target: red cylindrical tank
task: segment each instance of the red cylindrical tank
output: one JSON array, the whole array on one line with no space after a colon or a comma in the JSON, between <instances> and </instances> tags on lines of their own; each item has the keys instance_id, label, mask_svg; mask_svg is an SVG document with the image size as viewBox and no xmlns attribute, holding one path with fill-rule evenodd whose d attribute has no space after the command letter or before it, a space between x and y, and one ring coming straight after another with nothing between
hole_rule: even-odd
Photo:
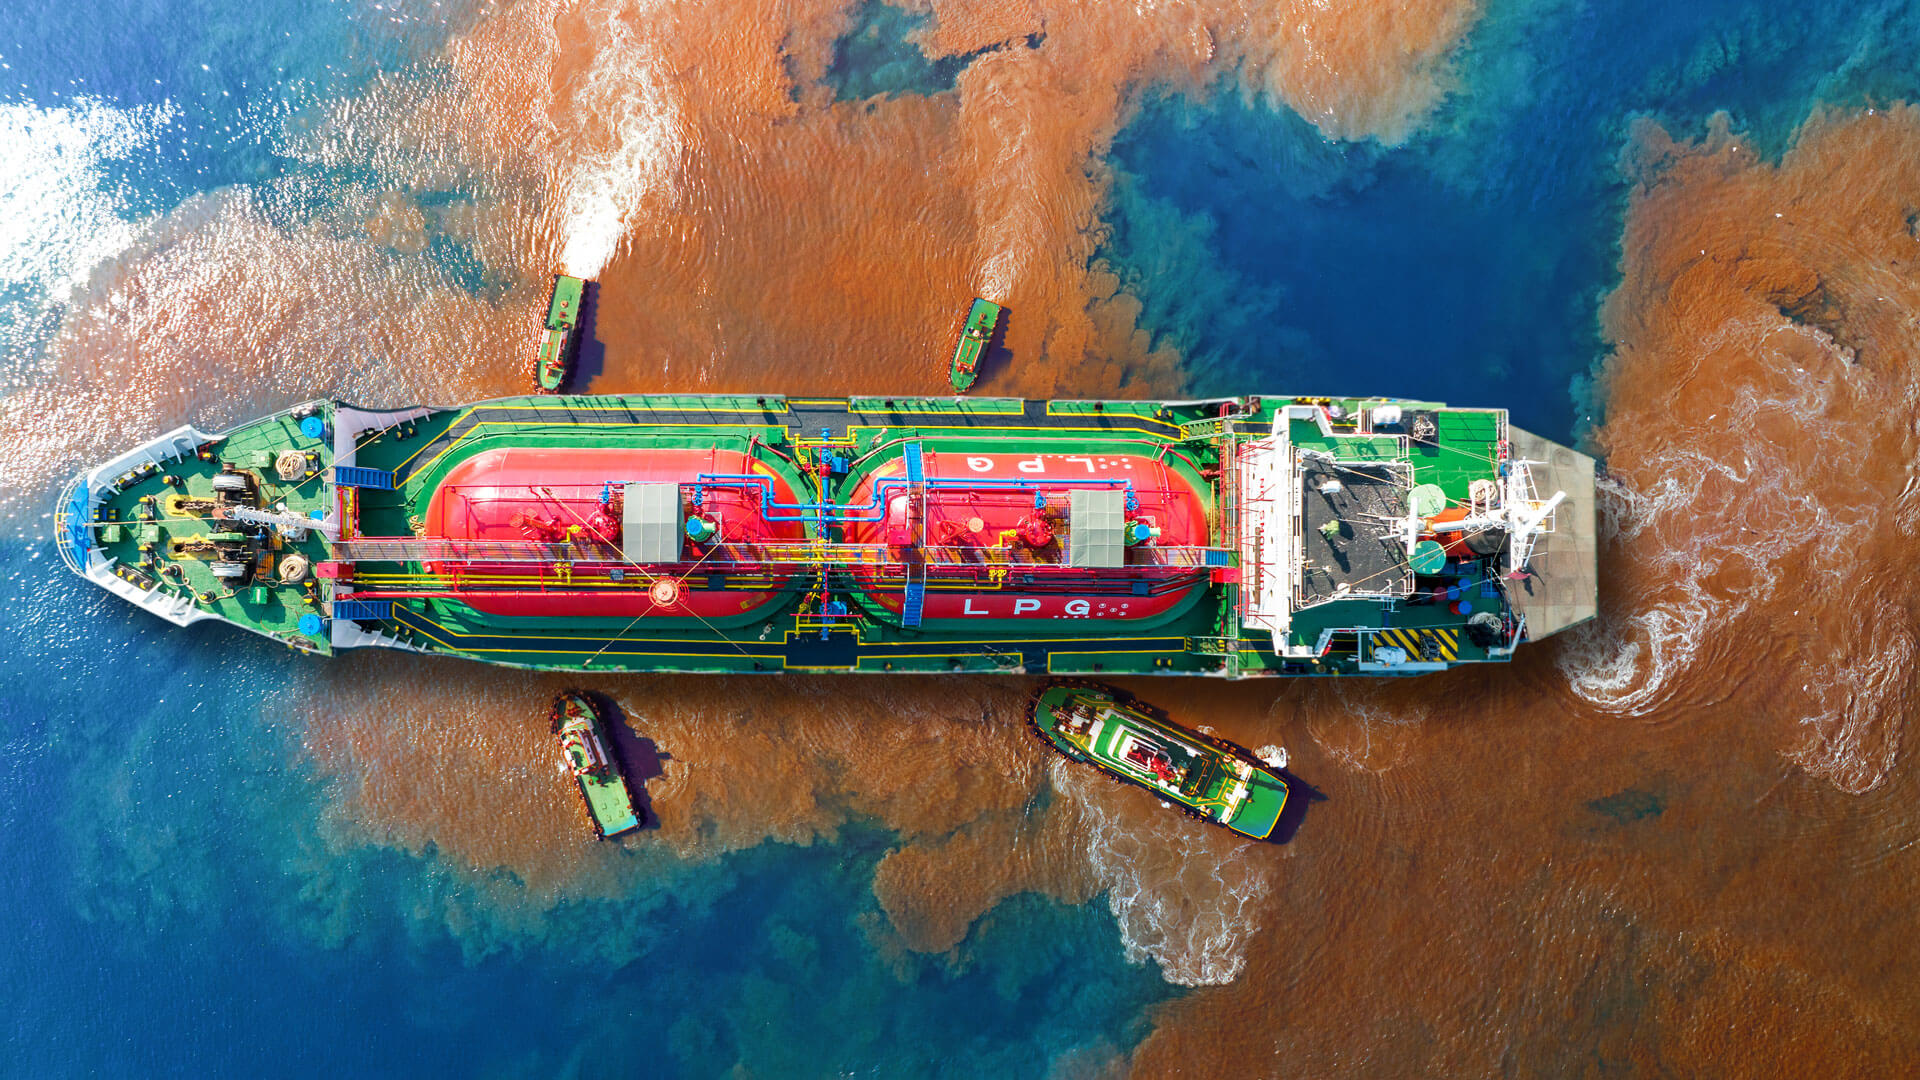
<instances>
[{"instance_id":1,"label":"red cylindrical tank","mask_svg":"<svg viewBox=\"0 0 1920 1080\"><path fill-rule=\"evenodd\" d=\"M1133 517L1150 518L1161 531L1156 547L1205 546L1210 536L1207 514L1212 492L1152 455L1158 447L1144 444L1089 453L925 452L924 475L930 480L963 482L928 488L921 542L957 549L1005 549L1011 554L1005 586L974 591L931 589L925 595L922 623L987 619L1095 619L1136 622L1162 615L1187 599L1206 580L1202 570L1150 596L1121 595L1111 582L1128 574L1125 569L1069 571L1053 561L1029 572L1055 586L1108 581L1107 592L1022 589L1021 575L1040 559L1059 559L1058 535L1067 528L1067 500L1073 487L1113 490L1116 480L1130 481L1139 504ZM867 587L870 600L896 612L902 607L902 580L864 571L854 575ZM844 498L849 505L868 505L879 482L905 478L905 462L896 459L878 467ZM859 543L887 543L887 522L859 522L848 526L847 540ZM965 480L1028 481L1027 487L1003 483L965 487ZM1035 510L1035 493L1048 495L1047 509ZM1166 583L1164 571L1155 580Z\"/></svg>"},{"instance_id":2,"label":"red cylindrical tank","mask_svg":"<svg viewBox=\"0 0 1920 1080\"><path fill-rule=\"evenodd\" d=\"M432 496L424 520L429 537L525 542L530 527L540 532L544 523L579 526L588 538L596 531L604 485L651 481L694 484L700 474L752 474L768 476L776 501L797 502L792 486L779 474L740 451L700 448L555 447L507 447L481 452L452 468ZM780 598L776 591L729 591L681 587L671 603L661 604L642 587L595 593L591 586L610 586L610 570L621 569L630 585L646 581L643 571L619 562L574 563L562 576L547 564L469 562L439 563L440 572L459 583L458 595L476 610L496 615L564 618L637 617L735 619ZM700 516L720 522L725 540L737 542L801 538L800 522L769 522L751 488L705 487ZM688 572L689 564L644 568L644 573L670 577ZM540 577L541 583L488 584L487 576Z\"/></svg>"}]
</instances>

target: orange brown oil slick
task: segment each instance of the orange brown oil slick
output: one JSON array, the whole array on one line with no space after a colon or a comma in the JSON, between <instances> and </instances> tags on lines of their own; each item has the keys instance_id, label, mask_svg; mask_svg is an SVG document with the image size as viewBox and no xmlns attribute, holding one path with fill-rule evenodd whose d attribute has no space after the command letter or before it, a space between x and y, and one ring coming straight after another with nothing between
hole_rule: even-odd
<instances>
[{"instance_id":1,"label":"orange brown oil slick","mask_svg":"<svg viewBox=\"0 0 1920 1080\"><path fill-rule=\"evenodd\" d=\"M374 168L394 188L323 207L296 224L276 206L308 198L297 183L269 182L202 195L142 226L139 240L93 275L52 347L48 377L0 402L9 486L30 486L188 418L216 429L297 397L331 394L378 406L451 402L524 390L526 336L548 272L559 265L598 278L592 390L939 391L959 312L976 292L1013 303L1001 352L982 389L1005 394L1165 394L1179 389L1178 356L1139 322L1140 305L1095 258L1111 178L1103 155L1145 91L1165 87L1199 94L1223 85L1289 102L1333 136L1400 139L1446 90L1445 58L1478 11L1470 0L1438 0L1393 6L1196 2L1155 7L949 0L913 5L933 18L920 43L929 56L969 56L953 92L837 103L823 78L859 5L849 0L780 3L522 0L471 19L444 51L449 78L380 77L360 98L316 106L267 133L289 159L323 167ZM495 287L476 297L427 257L430 234L464 243ZM425 210L406 191L464 188L481 196ZM90 421L105 414L122 419L120 432Z\"/></svg>"},{"instance_id":2,"label":"orange brown oil slick","mask_svg":"<svg viewBox=\"0 0 1920 1080\"><path fill-rule=\"evenodd\" d=\"M1579 684L1601 705L1628 712L1701 701L1684 683L1740 687L1730 698L1764 709L1785 724L1778 736L1798 763L1847 791L1864 792L1885 781L1898 756L1902 716L1911 714L1916 632L1908 563L1920 512L1911 496L1916 437L1909 415L1920 394L1920 284L1914 216L1920 201L1920 111L1901 107L1868 115L1816 114L1779 166L1763 164L1723 122L1699 145L1677 144L1656 128L1639 133L1625 160L1639 184L1624 244L1625 281L1606 306L1605 324L1619 346L1605 374L1610 419L1597 438L1624 490L1618 529L1652 557L1622 560L1617 594L1636 612L1608 670L1644 674L1619 683L1593 678ZM1682 660L1739 677L1700 681L1673 678ZM1682 640L1676 629L1705 622Z\"/></svg>"},{"instance_id":3,"label":"orange brown oil slick","mask_svg":"<svg viewBox=\"0 0 1920 1080\"><path fill-rule=\"evenodd\" d=\"M1370 8L1193 3L1147 12L1115 5L933 3L920 44L929 56L969 56L953 92L836 102L823 77L858 5L837 0L791 4L590 4L568 9L530 1L506 10L453 49L483 121L472 126L489 154L520 140L544 167L551 192L536 239L551 259L602 282L593 330L606 351L595 389L728 390L803 388L809 392L931 392L941 386L957 314L975 292L1013 303L1004 341L1012 363L988 366L986 390L1002 393L1169 393L1178 386L1177 357L1138 324L1139 304L1094 260L1110 178L1103 156L1146 88L1200 90L1223 81L1293 103L1333 135L1399 138L1444 92L1443 58L1473 20L1476 6L1457 2L1402 5L1386 15Z\"/></svg>"},{"instance_id":4,"label":"orange brown oil slick","mask_svg":"<svg viewBox=\"0 0 1920 1080\"><path fill-rule=\"evenodd\" d=\"M1023 685L905 680L714 679L590 679L620 706L614 737L632 767L644 774L659 753L658 774L646 784L654 827L627 846L662 846L677 858L701 860L771 840L799 844L832 840L851 820L877 820L907 841L946 840L969 826L1013 836L1043 778L1044 751L1021 728L995 719L1023 706ZM536 676L400 657L354 657L338 661L353 676L337 682L309 720L308 750L358 818L392 842L417 851L432 842L449 860L477 871L509 870L543 895L569 890L576 870L592 874L620 844L596 844L568 780L557 772L558 749L544 718L554 694L572 683L566 675ZM415 693L390 699L392 679L407 683ZM1033 870L1013 875L1022 883L1047 877Z\"/></svg>"},{"instance_id":5,"label":"orange brown oil slick","mask_svg":"<svg viewBox=\"0 0 1920 1080\"><path fill-rule=\"evenodd\" d=\"M529 306L518 311L481 300L440 276L422 256L426 211L398 192L342 209L338 219L284 230L251 193L229 190L199 197L149 226L134 247L98 271L49 348L62 364L45 381L0 400L6 452L0 475L9 487L26 487L187 422L213 432L298 401L329 394L372 406L518 393L528 378L521 357L539 287L529 284L514 291ZM459 231L469 208L433 211Z\"/></svg>"},{"instance_id":6,"label":"orange brown oil slick","mask_svg":"<svg viewBox=\"0 0 1920 1080\"><path fill-rule=\"evenodd\" d=\"M1239 979L1174 1001L1132 1059L1136 1076L1255 1068L1267 1075L1772 1075L1785 1068L1853 1078L1903 1073L1920 1054L1905 912L1919 867L1920 797L1901 745L1914 710L1912 558L1920 499L1912 497L1913 405L1920 387L1920 240L1911 221L1920 200L1920 109L1816 114L1778 165L1762 161L1723 123L1692 144L1644 126L1622 159L1635 185L1623 243L1623 280L1605 306L1607 423L1594 436L1610 462L1601 620L1495 671L1460 671L1407 683L1203 688L1185 713L1242 742L1284 741L1320 795L1297 842L1273 858L1273 891Z\"/></svg>"}]
</instances>

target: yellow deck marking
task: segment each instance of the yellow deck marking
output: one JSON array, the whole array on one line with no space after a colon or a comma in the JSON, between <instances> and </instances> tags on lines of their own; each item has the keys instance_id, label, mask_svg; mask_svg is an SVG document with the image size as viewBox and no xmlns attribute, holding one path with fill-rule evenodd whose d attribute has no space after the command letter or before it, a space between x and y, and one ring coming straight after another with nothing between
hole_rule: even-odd
<instances>
[{"instance_id":1,"label":"yellow deck marking","mask_svg":"<svg viewBox=\"0 0 1920 1080\"><path fill-rule=\"evenodd\" d=\"M1389 644L1406 650L1411 660L1420 661L1423 655L1421 650L1422 642L1429 639L1437 643L1440 657L1450 663L1457 659L1458 641L1456 632L1446 628L1383 628L1373 632L1376 649L1383 638Z\"/></svg>"},{"instance_id":2,"label":"yellow deck marking","mask_svg":"<svg viewBox=\"0 0 1920 1080\"><path fill-rule=\"evenodd\" d=\"M585 422L557 425L541 421L483 420L453 439L438 453L409 477L407 482L411 483L415 477L431 472L447 454L466 443L509 433L485 430L500 427L551 427L556 429L589 428L623 428L644 429L685 427L704 430L712 427L757 429L771 426L765 424L685 423L642 422L638 421L618 422Z\"/></svg>"},{"instance_id":3,"label":"yellow deck marking","mask_svg":"<svg viewBox=\"0 0 1920 1080\"><path fill-rule=\"evenodd\" d=\"M1177 433L1180 428L1180 424L1158 418L1148 413L1140 413L1123 410L1115 414L1146 422L1158 424ZM1048 401L1046 405L1046 416L1069 416L1108 415L1104 413L1093 413L1089 410L1082 409L1066 410L1055 408L1060 403Z\"/></svg>"},{"instance_id":4,"label":"yellow deck marking","mask_svg":"<svg viewBox=\"0 0 1920 1080\"><path fill-rule=\"evenodd\" d=\"M523 652L531 654L569 655L586 649L490 649L464 648L421 628L418 623L430 624L451 639L488 637L503 638L516 636L511 628L483 634L455 630L422 613L396 610L398 621L451 650L467 652ZM654 644L703 644L739 646L741 642L719 637L703 639L657 638L637 640L599 636L581 637L543 632L540 636L550 639L596 644L612 641L639 645ZM1048 655L1098 655L1121 654L1166 655L1170 651L1162 649L1138 649L1134 650L1100 648L1074 650L1050 649ZM981 639L977 640L947 640L937 643L942 646L977 645L1008 645L1006 639ZM902 655L912 658L978 658L978 653L910 653ZM686 656L733 655L725 653L627 652L631 655ZM874 648L903 649L911 644L903 642L874 642ZM784 654L747 654L752 659L784 658ZM1116 644L1154 639L1119 639Z\"/></svg>"}]
</instances>

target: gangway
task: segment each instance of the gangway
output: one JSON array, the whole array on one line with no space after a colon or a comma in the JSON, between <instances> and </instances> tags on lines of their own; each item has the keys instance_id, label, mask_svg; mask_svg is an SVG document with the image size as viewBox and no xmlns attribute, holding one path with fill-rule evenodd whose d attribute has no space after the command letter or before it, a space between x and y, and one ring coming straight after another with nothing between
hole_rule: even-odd
<instances>
[{"instance_id":1,"label":"gangway","mask_svg":"<svg viewBox=\"0 0 1920 1080\"><path fill-rule=\"evenodd\" d=\"M922 533L926 515L926 488L922 445L917 440L906 443L902 448L908 483L909 507L908 521L914 546L918 548L924 544L925 538ZM923 556L908 565L902 607L902 626L912 628L921 626L924 604L926 577L926 560Z\"/></svg>"},{"instance_id":2,"label":"gangway","mask_svg":"<svg viewBox=\"0 0 1920 1080\"><path fill-rule=\"evenodd\" d=\"M921 625L924 606L925 586L925 568L924 563L910 569L906 585L902 610L902 625L906 627L917 627Z\"/></svg>"}]
</instances>

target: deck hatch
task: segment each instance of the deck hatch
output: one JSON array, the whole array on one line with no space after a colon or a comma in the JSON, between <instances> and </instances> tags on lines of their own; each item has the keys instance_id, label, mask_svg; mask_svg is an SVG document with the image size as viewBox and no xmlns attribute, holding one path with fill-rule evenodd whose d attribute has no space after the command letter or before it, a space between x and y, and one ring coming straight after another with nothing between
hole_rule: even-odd
<instances>
[{"instance_id":1,"label":"deck hatch","mask_svg":"<svg viewBox=\"0 0 1920 1080\"><path fill-rule=\"evenodd\" d=\"M684 524L679 485L672 482L645 482L625 484L623 505L622 554L630 562L644 564L680 562Z\"/></svg>"},{"instance_id":2,"label":"deck hatch","mask_svg":"<svg viewBox=\"0 0 1920 1080\"><path fill-rule=\"evenodd\" d=\"M389 471L363 467L335 465L333 469L335 485L387 491L394 490L395 475Z\"/></svg>"},{"instance_id":3,"label":"deck hatch","mask_svg":"<svg viewBox=\"0 0 1920 1080\"><path fill-rule=\"evenodd\" d=\"M1124 492L1120 490L1092 490L1080 489L1069 492L1068 566L1080 568L1110 568L1124 566Z\"/></svg>"},{"instance_id":4,"label":"deck hatch","mask_svg":"<svg viewBox=\"0 0 1920 1080\"><path fill-rule=\"evenodd\" d=\"M333 600L332 607L332 614L335 619L355 621L381 621L390 620L392 616L392 600Z\"/></svg>"}]
</instances>

